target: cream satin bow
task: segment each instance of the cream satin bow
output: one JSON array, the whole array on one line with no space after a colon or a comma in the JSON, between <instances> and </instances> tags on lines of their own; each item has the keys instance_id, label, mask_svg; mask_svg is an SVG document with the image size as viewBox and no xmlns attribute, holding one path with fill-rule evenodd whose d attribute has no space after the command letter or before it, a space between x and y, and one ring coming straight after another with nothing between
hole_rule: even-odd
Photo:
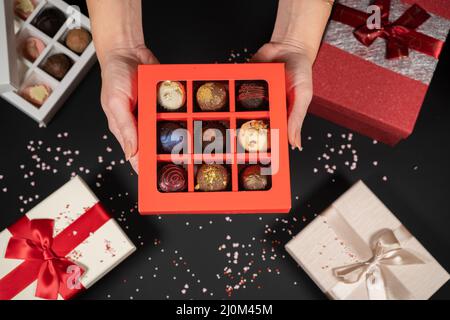
<instances>
[{"instance_id":1,"label":"cream satin bow","mask_svg":"<svg viewBox=\"0 0 450 320\"><path fill-rule=\"evenodd\" d=\"M365 275L366 277L366 286L368 291L369 299L387 299L387 293L389 290L389 281L385 281L383 274L383 269L390 265L395 265L399 266L404 265L421 264L425 263L412 253L402 247L399 241L392 230L386 230L382 231L375 239L372 250L373 256L369 259L363 262L339 267L333 269L333 275L342 282L349 284L356 283Z\"/></svg>"}]
</instances>

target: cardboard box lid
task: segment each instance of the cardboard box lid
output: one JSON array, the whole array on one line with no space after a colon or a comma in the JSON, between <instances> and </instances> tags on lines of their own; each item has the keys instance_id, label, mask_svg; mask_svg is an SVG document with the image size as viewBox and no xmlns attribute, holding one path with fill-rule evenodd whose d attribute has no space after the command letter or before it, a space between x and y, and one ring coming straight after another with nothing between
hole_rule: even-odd
<instances>
[{"instance_id":1,"label":"cardboard box lid","mask_svg":"<svg viewBox=\"0 0 450 320\"><path fill-rule=\"evenodd\" d=\"M17 70L17 62L16 39L14 29L14 1L8 0L0 0L0 74L0 94L6 92L18 89L19 85L19 76Z\"/></svg>"}]
</instances>

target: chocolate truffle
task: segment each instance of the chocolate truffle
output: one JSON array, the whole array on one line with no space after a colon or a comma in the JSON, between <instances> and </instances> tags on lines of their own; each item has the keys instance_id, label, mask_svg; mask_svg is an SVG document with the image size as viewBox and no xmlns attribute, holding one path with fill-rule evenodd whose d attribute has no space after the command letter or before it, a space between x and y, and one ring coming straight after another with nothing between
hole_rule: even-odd
<instances>
[{"instance_id":1,"label":"chocolate truffle","mask_svg":"<svg viewBox=\"0 0 450 320\"><path fill-rule=\"evenodd\" d=\"M48 86L41 84L37 85L28 86L21 91L21 96L28 101L33 104L37 107L39 107L44 103L51 93L51 89Z\"/></svg>"},{"instance_id":2,"label":"chocolate truffle","mask_svg":"<svg viewBox=\"0 0 450 320\"><path fill-rule=\"evenodd\" d=\"M73 64L73 62L66 54L58 53L60 54L55 54L47 58L45 62L42 66L42 69L52 76L58 80L62 80L68 71L69 71Z\"/></svg>"},{"instance_id":3,"label":"chocolate truffle","mask_svg":"<svg viewBox=\"0 0 450 320\"><path fill-rule=\"evenodd\" d=\"M46 46L44 42L38 38L34 37L30 37L25 40L25 41L23 45L22 52L23 56L28 60L32 62L34 62L44 50Z\"/></svg>"},{"instance_id":4,"label":"chocolate truffle","mask_svg":"<svg viewBox=\"0 0 450 320\"><path fill-rule=\"evenodd\" d=\"M65 22L66 21L66 17L63 12L58 9L54 8L47 8L42 11L34 20L34 25L43 32L52 38L56 34Z\"/></svg>"},{"instance_id":5,"label":"chocolate truffle","mask_svg":"<svg viewBox=\"0 0 450 320\"><path fill-rule=\"evenodd\" d=\"M87 47L90 43L92 39L90 32L85 29L81 28L77 28L79 29L73 29L68 32L66 38L65 42L67 47L76 53L81 54L82 54Z\"/></svg>"},{"instance_id":6,"label":"chocolate truffle","mask_svg":"<svg viewBox=\"0 0 450 320\"><path fill-rule=\"evenodd\" d=\"M212 145L207 149L211 151L214 150L225 154L226 138L226 127L222 123L218 122L204 122L202 126L202 150L205 150L206 147L211 144Z\"/></svg>"},{"instance_id":7,"label":"chocolate truffle","mask_svg":"<svg viewBox=\"0 0 450 320\"><path fill-rule=\"evenodd\" d=\"M24 20L25 20L32 14L35 9L35 4L33 0L14 0L14 10L16 15Z\"/></svg>"},{"instance_id":8,"label":"chocolate truffle","mask_svg":"<svg viewBox=\"0 0 450 320\"><path fill-rule=\"evenodd\" d=\"M222 191L228 188L229 180L229 175L227 169L223 165L217 164L204 164L199 167L196 177L197 181L195 188L197 190L209 192L214 191Z\"/></svg>"},{"instance_id":9,"label":"chocolate truffle","mask_svg":"<svg viewBox=\"0 0 450 320\"><path fill-rule=\"evenodd\" d=\"M240 177L241 179L241 184L244 189L249 191L258 190L265 190L269 183L267 175L261 175L261 165L250 165L243 170Z\"/></svg>"},{"instance_id":10,"label":"chocolate truffle","mask_svg":"<svg viewBox=\"0 0 450 320\"><path fill-rule=\"evenodd\" d=\"M267 106L268 99L266 82L261 81L257 81L253 82L245 82L239 86L237 99L238 105L249 110L265 107Z\"/></svg>"},{"instance_id":11,"label":"chocolate truffle","mask_svg":"<svg viewBox=\"0 0 450 320\"><path fill-rule=\"evenodd\" d=\"M175 111L183 107L185 103L186 99L186 94L185 89L182 83L177 81L162 81L158 86L158 104L166 110L169 111Z\"/></svg>"},{"instance_id":12,"label":"chocolate truffle","mask_svg":"<svg viewBox=\"0 0 450 320\"><path fill-rule=\"evenodd\" d=\"M158 185L160 191L165 192L177 192L186 190L187 186L187 174L185 169L181 166L176 165L172 164L167 164L161 168L159 172Z\"/></svg>"},{"instance_id":13,"label":"chocolate truffle","mask_svg":"<svg viewBox=\"0 0 450 320\"><path fill-rule=\"evenodd\" d=\"M198 88L196 95L198 105L202 111L218 111L223 108L226 104L228 99L227 88L224 84L217 82L207 82Z\"/></svg>"},{"instance_id":14,"label":"chocolate truffle","mask_svg":"<svg viewBox=\"0 0 450 320\"><path fill-rule=\"evenodd\" d=\"M267 122L263 120L252 120L242 124L238 134L238 139L242 147L249 152L267 151L270 147L270 131L269 126Z\"/></svg>"},{"instance_id":15,"label":"chocolate truffle","mask_svg":"<svg viewBox=\"0 0 450 320\"><path fill-rule=\"evenodd\" d=\"M185 147L187 142L187 130L177 123L173 122L165 122L160 125L159 134L159 138L160 148L163 152L167 153L171 153L175 146L180 147Z\"/></svg>"}]
</instances>

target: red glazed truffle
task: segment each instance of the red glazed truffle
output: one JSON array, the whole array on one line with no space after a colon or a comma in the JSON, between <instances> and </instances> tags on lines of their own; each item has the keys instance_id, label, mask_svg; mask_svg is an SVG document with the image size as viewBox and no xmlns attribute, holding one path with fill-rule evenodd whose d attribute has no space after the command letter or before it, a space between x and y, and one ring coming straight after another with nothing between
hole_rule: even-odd
<instances>
[{"instance_id":1,"label":"red glazed truffle","mask_svg":"<svg viewBox=\"0 0 450 320\"><path fill-rule=\"evenodd\" d=\"M240 177L241 179L241 184L244 190L252 191L259 190L264 190L268 187L269 181L269 176L261 173L261 165L250 165L243 170Z\"/></svg>"},{"instance_id":2,"label":"red glazed truffle","mask_svg":"<svg viewBox=\"0 0 450 320\"><path fill-rule=\"evenodd\" d=\"M246 109L252 110L254 109L263 108L267 106L268 101L267 86L265 82L261 81L256 81L254 82L246 82L240 85L238 91L237 99L238 105Z\"/></svg>"},{"instance_id":3,"label":"red glazed truffle","mask_svg":"<svg viewBox=\"0 0 450 320\"><path fill-rule=\"evenodd\" d=\"M160 191L165 192L176 192L185 191L187 188L187 174L185 169L181 166L176 165L172 164L168 164L161 168L159 173L158 186Z\"/></svg>"}]
</instances>

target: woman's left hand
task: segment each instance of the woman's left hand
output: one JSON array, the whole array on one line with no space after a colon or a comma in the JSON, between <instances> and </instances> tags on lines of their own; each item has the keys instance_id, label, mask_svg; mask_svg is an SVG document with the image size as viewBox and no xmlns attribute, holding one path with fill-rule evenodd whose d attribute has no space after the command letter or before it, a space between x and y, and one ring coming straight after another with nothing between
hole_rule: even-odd
<instances>
[{"instance_id":1,"label":"woman's left hand","mask_svg":"<svg viewBox=\"0 0 450 320\"><path fill-rule=\"evenodd\" d=\"M286 67L286 85L288 101L288 136L289 142L292 148L301 148L301 129L310 103L313 95L312 72L312 66L313 62L304 49L287 44L269 42L260 48L256 54L252 57L252 62L284 62Z\"/></svg>"}]
</instances>

